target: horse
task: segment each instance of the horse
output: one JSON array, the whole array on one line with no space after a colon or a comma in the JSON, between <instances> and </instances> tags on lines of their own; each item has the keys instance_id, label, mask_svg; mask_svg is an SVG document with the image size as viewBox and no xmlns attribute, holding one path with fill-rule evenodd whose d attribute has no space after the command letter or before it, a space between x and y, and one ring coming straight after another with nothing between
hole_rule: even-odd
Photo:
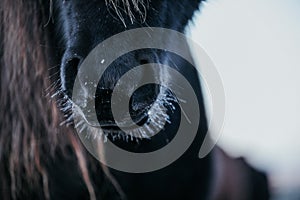
<instances>
[{"instance_id":1,"label":"horse","mask_svg":"<svg viewBox=\"0 0 300 200\"><path fill-rule=\"evenodd\" d=\"M75 133L72 105L73 89L81 66L88 55L97 45L114 35L139 28L164 28L183 33L201 4L201 0L190 1L152 0L95 0L91 1L65 0L40 1L34 0L15 2L4 0L1 3L1 22L0 43L2 51L0 52L1 64L1 111L0 158L0 172L3 180L0 184L0 196L5 199L180 199L268 199L267 175L254 169L242 159L232 159L217 147L204 158L199 159L198 153L206 135L208 127L200 82L197 71L190 63L171 52L148 48L131 51L114 61L104 73L96 87L95 106L98 121L107 139L122 148L135 153L145 153L157 150L168 144L175 136L180 120L180 105L174 94L167 89L156 84L148 84L137 89L130 99L129 110L133 121L141 127L154 117L149 112L151 105L158 103L167 110L165 116L169 122L158 134L149 139L126 138L114 120L110 106L113 90L120 78L128 71L139 65L158 63L162 65L170 65L185 77L192 87L197 98L201 118L195 138L189 148L175 161L166 167L146 173L129 173L105 166L88 153ZM174 78L163 70L159 70L153 74L169 82ZM140 81L150 72L146 70L134 73L134 77ZM190 55L190 50L183 43L186 53ZM161 38L171 43L175 41L170 38ZM126 90L120 95L126 95Z\"/></svg>"}]
</instances>

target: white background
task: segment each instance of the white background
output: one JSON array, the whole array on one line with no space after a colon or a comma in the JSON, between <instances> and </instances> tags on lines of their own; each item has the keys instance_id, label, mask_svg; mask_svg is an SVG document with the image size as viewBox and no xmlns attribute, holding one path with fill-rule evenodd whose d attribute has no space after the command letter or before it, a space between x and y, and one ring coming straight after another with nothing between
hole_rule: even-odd
<instances>
[{"instance_id":1,"label":"white background","mask_svg":"<svg viewBox=\"0 0 300 200\"><path fill-rule=\"evenodd\" d=\"M272 186L277 195L276 199L299 199L300 197L295 197L294 191L300 191L300 0L209 0L201 6L201 11L195 16L194 23L188 33L192 38L204 48L215 64L222 78L226 96L226 118L222 136L218 143L227 152L233 156L245 156L250 163L259 168L265 170L269 173ZM284 198L278 195L285 194ZM194 53L197 60L197 52Z\"/></svg>"}]
</instances>

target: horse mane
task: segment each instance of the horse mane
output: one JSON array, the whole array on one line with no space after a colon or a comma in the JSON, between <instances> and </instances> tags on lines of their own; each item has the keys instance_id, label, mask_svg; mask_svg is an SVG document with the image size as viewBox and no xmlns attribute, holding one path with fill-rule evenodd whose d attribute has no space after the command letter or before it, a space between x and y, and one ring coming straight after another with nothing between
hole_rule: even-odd
<instances>
[{"instance_id":1,"label":"horse mane","mask_svg":"<svg viewBox=\"0 0 300 200\"><path fill-rule=\"evenodd\" d=\"M62 120L61 113L57 107L55 101L50 101L47 95L47 88L51 88L51 82L49 77L48 46L47 34L44 26L47 22L49 17L49 2L38 0L25 0L21 1L1 0L0 5L0 115L0 175L1 179L0 186L0 195L1 199L18 199L28 197L31 199L50 199L49 186L49 178L47 166L51 159L54 159L56 155L68 156L67 150L71 152L78 164L78 169L89 193L91 199L95 199L95 195L92 182L87 167L90 162L84 149L72 129L59 125Z\"/></svg>"}]
</instances>

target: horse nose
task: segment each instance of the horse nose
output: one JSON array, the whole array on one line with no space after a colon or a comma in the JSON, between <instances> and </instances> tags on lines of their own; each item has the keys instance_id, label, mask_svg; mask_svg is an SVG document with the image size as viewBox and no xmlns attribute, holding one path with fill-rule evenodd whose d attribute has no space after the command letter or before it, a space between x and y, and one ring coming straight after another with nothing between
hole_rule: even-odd
<instances>
[{"instance_id":1,"label":"horse nose","mask_svg":"<svg viewBox=\"0 0 300 200\"><path fill-rule=\"evenodd\" d=\"M105 70L101 77L99 77L98 87L104 89L109 90L113 90L116 84L123 75L130 70L137 66L152 63L155 61L155 54L149 50L146 50L130 52L126 54L121 56L115 60L108 66L107 65ZM65 51L61 64L61 76L62 88L65 93L70 97L72 96L72 91L74 84L78 71L80 65L88 54L79 48L70 48ZM145 76L150 75L149 70L139 70L133 73L133 78L135 83L141 83L145 78ZM125 83L127 86L124 96L131 91L132 87L131 83ZM103 66L103 64L99 62L99 66Z\"/></svg>"}]
</instances>

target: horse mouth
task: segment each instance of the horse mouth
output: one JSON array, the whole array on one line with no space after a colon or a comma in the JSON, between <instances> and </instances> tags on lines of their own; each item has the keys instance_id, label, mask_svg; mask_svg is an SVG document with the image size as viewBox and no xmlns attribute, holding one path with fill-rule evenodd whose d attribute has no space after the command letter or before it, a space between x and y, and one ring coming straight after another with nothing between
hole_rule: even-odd
<instances>
[{"instance_id":1,"label":"horse mouth","mask_svg":"<svg viewBox=\"0 0 300 200\"><path fill-rule=\"evenodd\" d=\"M166 124L171 125L173 120L172 117L177 109L178 100L170 90L158 85L152 84L148 84L137 89L130 98L129 107L129 112L125 113L121 121L116 122L112 113L111 104L111 95L112 91L105 91L101 89L97 91L95 96L88 97L87 105L88 103L90 109L94 105L95 110L87 110L83 99L79 99L75 102L69 98L65 94L63 99L66 100L62 109L65 112L70 114L65 121L60 124L72 124L72 121L76 123L74 125L79 134L85 134L87 138L91 137L105 140L109 139L115 141L123 141L125 142L134 141L138 142L151 139L164 129Z\"/></svg>"},{"instance_id":2,"label":"horse mouth","mask_svg":"<svg viewBox=\"0 0 300 200\"><path fill-rule=\"evenodd\" d=\"M113 121L100 121L99 124L104 131L114 131L127 130L129 131L135 129L137 124L138 125L141 126L149 122L149 117L147 113L146 114L146 110L145 112L143 112L137 116L133 118L132 118L135 123L129 123L126 121L122 121L124 122L118 123L118 124Z\"/></svg>"},{"instance_id":3,"label":"horse mouth","mask_svg":"<svg viewBox=\"0 0 300 200\"><path fill-rule=\"evenodd\" d=\"M130 131L136 128L136 125L140 125L141 126L149 122L149 120L148 122L149 116L146 114L142 114L144 115L137 118L136 118L133 120L137 122L130 125L123 126L114 122L110 121L111 122L102 122L104 121L99 122L100 125L103 131L108 132L118 132L122 130L129 131Z\"/></svg>"},{"instance_id":4,"label":"horse mouth","mask_svg":"<svg viewBox=\"0 0 300 200\"><path fill-rule=\"evenodd\" d=\"M81 92L71 99L72 95L65 94L64 99L69 99L68 108L72 107L71 117L66 120L67 122L73 118L75 123L75 127L80 134L84 131L89 135L90 131L96 137L103 135L108 138L119 138L126 139L126 141L131 138L131 140L141 138L150 139L165 128L166 122L171 124L170 116L175 108L173 103L177 104L177 100L173 93L164 86L154 83L147 83L135 89L130 88L130 83L124 82L125 87L120 90L114 90L116 86L117 82L112 79L110 75L111 71L106 71L97 84L93 83L93 87L97 90L90 92L86 83L88 82L80 82ZM113 96L117 93L117 97L122 99L122 96L126 96L126 103L125 108L118 109L117 120L115 117L113 111L114 106L124 104L121 102L116 102L112 100ZM148 75L157 75L150 71L144 71L140 75L142 80ZM133 78L137 78L136 74Z\"/></svg>"}]
</instances>

